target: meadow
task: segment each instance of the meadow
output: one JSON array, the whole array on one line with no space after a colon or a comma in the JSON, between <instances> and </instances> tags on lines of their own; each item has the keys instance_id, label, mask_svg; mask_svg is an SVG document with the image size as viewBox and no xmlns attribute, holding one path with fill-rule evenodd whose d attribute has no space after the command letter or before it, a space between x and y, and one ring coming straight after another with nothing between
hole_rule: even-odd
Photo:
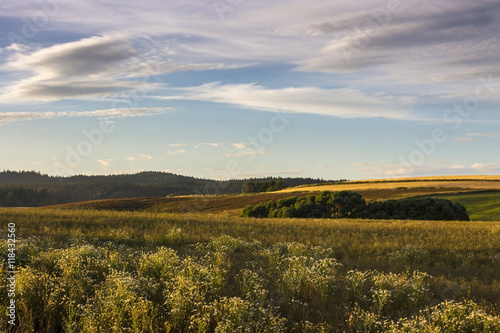
<instances>
[{"instance_id":1,"label":"meadow","mask_svg":"<svg viewBox=\"0 0 500 333\"><path fill-rule=\"evenodd\" d=\"M500 222L404 221L382 220L249 219L236 217L229 213L165 213L158 208L150 211L123 211L52 209L0 209L1 224L5 239L9 222L16 225L16 298L17 322L14 328L2 319L0 330L16 332L500 332ZM9 300L6 288L0 292L0 312L6 313ZM0 276L4 282L7 277L7 256L3 255ZM7 243L2 241L2 253L8 253Z\"/></svg>"},{"instance_id":2,"label":"meadow","mask_svg":"<svg viewBox=\"0 0 500 333\"><path fill-rule=\"evenodd\" d=\"M500 221L500 191L486 191L484 192L453 194L436 196L436 197L448 199L454 202L458 202L465 206L470 214L471 220L486 221Z\"/></svg>"}]
</instances>

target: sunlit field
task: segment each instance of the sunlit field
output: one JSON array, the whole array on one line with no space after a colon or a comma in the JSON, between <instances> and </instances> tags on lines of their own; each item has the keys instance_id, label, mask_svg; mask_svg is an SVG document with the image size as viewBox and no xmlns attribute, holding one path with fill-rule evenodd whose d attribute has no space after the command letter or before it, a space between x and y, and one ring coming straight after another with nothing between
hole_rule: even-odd
<instances>
[{"instance_id":1,"label":"sunlit field","mask_svg":"<svg viewBox=\"0 0 500 333\"><path fill-rule=\"evenodd\" d=\"M401 188L408 189L425 188L434 190L453 189L457 191L484 190L500 190L500 176L449 176L447 177L427 177L411 178L383 179L360 181L349 181L330 184L306 185L284 189L279 192L311 191L313 192L322 191L335 191L350 190L354 191L376 189L394 189Z\"/></svg>"},{"instance_id":2,"label":"sunlit field","mask_svg":"<svg viewBox=\"0 0 500 333\"><path fill-rule=\"evenodd\" d=\"M120 212L84 210L29 209L0 209L2 231L11 223L16 224L18 270L16 278L17 332L381 332L500 332L500 222L401 221L367 220L247 219L224 214L176 214L156 212ZM6 313L8 302L7 292L2 288L1 299L2 312ZM7 276L6 256L4 255L1 274L4 282ZM3 320L1 331L8 331L9 325ZM2 253L7 253L7 242L2 242Z\"/></svg>"},{"instance_id":3,"label":"sunlit field","mask_svg":"<svg viewBox=\"0 0 500 333\"><path fill-rule=\"evenodd\" d=\"M454 202L458 202L467 207L471 220L492 221L500 221L500 191L494 191L492 192L462 194L444 195L437 197L448 199Z\"/></svg>"}]
</instances>

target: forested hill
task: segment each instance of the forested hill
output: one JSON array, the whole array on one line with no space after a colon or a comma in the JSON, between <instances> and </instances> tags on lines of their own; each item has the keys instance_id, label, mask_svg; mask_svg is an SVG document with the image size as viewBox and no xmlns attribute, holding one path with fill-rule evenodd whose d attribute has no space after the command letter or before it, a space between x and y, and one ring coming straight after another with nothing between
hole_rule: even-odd
<instances>
[{"instance_id":1,"label":"forested hill","mask_svg":"<svg viewBox=\"0 0 500 333\"><path fill-rule=\"evenodd\" d=\"M148 184L169 183L192 181L207 181L202 179L197 179L193 177L183 176L170 173L160 172L142 172L134 174L104 175L88 176L84 175L80 175L64 177L55 177L43 174L33 171L2 171L0 174L0 185L32 185L62 183L89 183L102 182L119 183L128 182L134 184L139 184L144 185Z\"/></svg>"},{"instance_id":2,"label":"forested hill","mask_svg":"<svg viewBox=\"0 0 500 333\"><path fill-rule=\"evenodd\" d=\"M218 194L241 193L242 185L248 181L257 182L272 180L277 178L262 178L229 180L221 181L191 177L162 172L142 172L134 174L129 174L98 176L87 176L83 175L64 177L55 177L32 171L1 171L0 176L0 206L39 206L53 204L113 198L148 197L160 197L172 195L205 194ZM290 186L327 182L326 180L307 178L280 178Z\"/></svg>"}]
</instances>

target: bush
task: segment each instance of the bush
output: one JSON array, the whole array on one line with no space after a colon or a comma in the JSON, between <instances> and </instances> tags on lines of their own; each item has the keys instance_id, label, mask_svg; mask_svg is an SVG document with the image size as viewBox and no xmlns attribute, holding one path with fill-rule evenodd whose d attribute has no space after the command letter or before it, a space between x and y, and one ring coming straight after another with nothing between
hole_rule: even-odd
<instances>
[{"instance_id":1,"label":"bush","mask_svg":"<svg viewBox=\"0 0 500 333\"><path fill-rule=\"evenodd\" d=\"M469 216L465 207L458 203L453 203L448 199L426 198L415 198L396 200L390 200L382 202L373 202L368 205L360 194L352 191L343 191L336 193L324 191L314 195L310 195L301 198L293 197L277 200L273 200L253 206L247 205L242 212L241 217L270 218L355 218L380 219L400 219L423 220L451 220L470 221Z\"/></svg>"},{"instance_id":2,"label":"bush","mask_svg":"<svg viewBox=\"0 0 500 333\"><path fill-rule=\"evenodd\" d=\"M356 216L360 218L385 219L400 219L423 220L452 220L469 221L470 219L465 207L458 203L453 203L449 200L445 199L429 198L408 198L410 199L390 200L383 202L374 202L369 204L361 211Z\"/></svg>"}]
</instances>

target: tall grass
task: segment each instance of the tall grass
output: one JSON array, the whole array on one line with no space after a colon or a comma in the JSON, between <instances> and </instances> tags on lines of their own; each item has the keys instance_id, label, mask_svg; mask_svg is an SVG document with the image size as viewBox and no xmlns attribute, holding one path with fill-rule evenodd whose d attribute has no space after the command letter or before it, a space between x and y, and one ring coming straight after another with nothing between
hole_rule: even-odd
<instances>
[{"instance_id":1,"label":"tall grass","mask_svg":"<svg viewBox=\"0 0 500 333\"><path fill-rule=\"evenodd\" d=\"M16 252L19 266L16 280L18 313L17 332L377 332L383 331L432 332L491 332L500 332L500 222L377 221L357 220L257 220L208 215L116 212L1 209L0 215L3 231L8 223L16 223L18 240ZM0 310L5 313L8 299L5 288L0 293ZM6 259L3 255L0 278L6 280ZM0 330L8 332L9 326L3 319ZM6 242L1 242L1 252L7 253Z\"/></svg>"}]
</instances>

